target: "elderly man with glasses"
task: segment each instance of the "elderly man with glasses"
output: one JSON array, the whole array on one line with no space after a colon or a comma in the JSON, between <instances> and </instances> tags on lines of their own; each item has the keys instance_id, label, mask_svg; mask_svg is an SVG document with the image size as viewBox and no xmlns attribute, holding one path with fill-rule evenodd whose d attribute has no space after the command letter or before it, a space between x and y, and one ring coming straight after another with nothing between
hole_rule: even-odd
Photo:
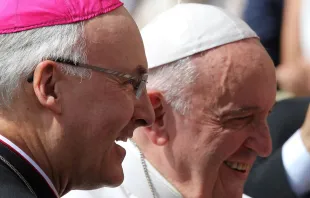
<instances>
[{"instance_id":1,"label":"elderly man with glasses","mask_svg":"<svg viewBox=\"0 0 310 198\"><path fill-rule=\"evenodd\" d=\"M163 13L141 30L142 36L150 69L147 87L148 94L152 102L156 120L151 127L141 127L136 130L131 141L118 143L126 148L127 154L123 163L125 178L123 184L116 188L106 188L90 191L72 191L63 198L103 198L108 197L125 198L243 198L243 187L253 164L257 156L267 157L271 151L271 141L266 119L275 102L276 88L275 69L271 59L261 44L256 34L240 19L216 7L199 4L180 4Z\"/></svg>"},{"instance_id":2,"label":"elderly man with glasses","mask_svg":"<svg viewBox=\"0 0 310 198\"><path fill-rule=\"evenodd\" d=\"M134 129L140 126L150 126L154 120L154 113L145 89L148 69L142 40L136 25L119 0L60 0L56 1L34 0L0 0L0 198L7 198L54 198L62 196L72 189L92 189L107 185L116 186L122 183L124 177L121 164L125 155L125 150L114 142L117 140L125 140L132 137Z\"/></svg>"}]
</instances>

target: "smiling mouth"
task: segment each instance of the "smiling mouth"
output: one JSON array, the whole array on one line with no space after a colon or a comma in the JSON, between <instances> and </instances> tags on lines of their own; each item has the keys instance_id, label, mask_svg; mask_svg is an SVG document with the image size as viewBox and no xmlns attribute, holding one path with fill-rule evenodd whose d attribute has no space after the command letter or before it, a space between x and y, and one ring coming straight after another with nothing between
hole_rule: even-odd
<instances>
[{"instance_id":1,"label":"smiling mouth","mask_svg":"<svg viewBox=\"0 0 310 198\"><path fill-rule=\"evenodd\" d=\"M248 164L236 162L224 161L224 164L228 166L230 168L236 171L244 173L248 171L246 170L249 170L251 166Z\"/></svg>"}]
</instances>

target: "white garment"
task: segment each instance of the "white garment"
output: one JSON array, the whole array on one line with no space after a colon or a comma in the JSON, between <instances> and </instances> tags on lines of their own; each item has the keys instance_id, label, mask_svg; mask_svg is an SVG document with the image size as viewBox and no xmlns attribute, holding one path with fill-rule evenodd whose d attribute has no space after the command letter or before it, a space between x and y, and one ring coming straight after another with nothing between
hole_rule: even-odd
<instances>
[{"instance_id":1,"label":"white garment","mask_svg":"<svg viewBox=\"0 0 310 198\"><path fill-rule=\"evenodd\" d=\"M307 60L310 62L310 1L308 0L301 0L300 20L300 38L301 44L300 42L302 53L302 54L305 58Z\"/></svg>"},{"instance_id":2,"label":"white garment","mask_svg":"<svg viewBox=\"0 0 310 198\"><path fill-rule=\"evenodd\" d=\"M304 145L300 133L300 129L283 145L282 152L282 158L284 167L286 171L289 183L292 189L296 195L300 196L309 191L310 189L310 155Z\"/></svg>"},{"instance_id":3,"label":"white garment","mask_svg":"<svg viewBox=\"0 0 310 198\"><path fill-rule=\"evenodd\" d=\"M141 163L140 154L136 147L132 143L128 141L127 143L118 143L126 149L126 156L122 165L124 170L124 174L125 176L123 184L121 186L114 188L107 188L107 187L96 190L88 191L81 191L77 190L69 192L67 195L63 196L63 198L152 198L152 194L147 182L144 172L143 167ZM151 179L156 192L156 196L159 198L182 198L182 195L148 162L146 161L149 173ZM243 198L250 198L244 195Z\"/></svg>"}]
</instances>

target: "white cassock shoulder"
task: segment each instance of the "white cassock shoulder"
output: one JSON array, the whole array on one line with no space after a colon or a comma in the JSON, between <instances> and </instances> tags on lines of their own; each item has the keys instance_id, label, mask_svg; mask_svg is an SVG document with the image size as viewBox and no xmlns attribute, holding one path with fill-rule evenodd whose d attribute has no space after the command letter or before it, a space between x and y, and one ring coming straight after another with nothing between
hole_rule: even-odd
<instances>
[{"instance_id":1,"label":"white cassock shoulder","mask_svg":"<svg viewBox=\"0 0 310 198\"><path fill-rule=\"evenodd\" d=\"M242 198L252 198L248 196L244 194L243 194Z\"/></svg>"},{"instance_id":2,"label":"white cassock shoulder","mask_svg":"<svg viewBox=\"0 0 310 198\"><path fill-rule=\"evenodd\" d=\"M78 190L75 190L71 191L65 195L61 197L64 198L94 198L90 193L89 191Z\"/></svg>"},{"instance_id":3,"label":"white cassock shoulder","mask_svg":"<svg viewBox=\"0 0 310 198\"><path fill-rule=\"evenodd\" d=\"M129 193L121 186L118 187L112 188L110 188L106 187L94 190L85 191L81 190L74 190L69 192L69 193L62 197L63 198L139 198Z\"/></svg>"}]
</instances>

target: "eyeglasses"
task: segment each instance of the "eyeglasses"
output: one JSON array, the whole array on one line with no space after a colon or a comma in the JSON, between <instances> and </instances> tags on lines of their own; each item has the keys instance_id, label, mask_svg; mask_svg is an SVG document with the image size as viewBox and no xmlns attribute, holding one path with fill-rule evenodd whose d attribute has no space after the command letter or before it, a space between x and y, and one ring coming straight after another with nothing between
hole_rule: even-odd
<instances>
[{"instance_id":1,"label":"eyeglasses","mask_svg":"<svg viewBox=\"0 0 310 198\"><path fill-rule=\"evenodd\" d=\"M68 65L73 66L80 67L93 70L93 71L102 72L116 77L125 79L126 81L126 83L130 83L133 86L135 93L136 98L139 99L141 96L146 87L147 79L148 79L148 75L149 74L145 73L138 77L136 76L132 76L132 75L107 69L99 67L86 64L79 63L75 63L75 62L71 60L61 59L47 59L49 60ZM30 83L34 82L33 81L33 75L26 80Z\"/></svg>"}]
</instances>

